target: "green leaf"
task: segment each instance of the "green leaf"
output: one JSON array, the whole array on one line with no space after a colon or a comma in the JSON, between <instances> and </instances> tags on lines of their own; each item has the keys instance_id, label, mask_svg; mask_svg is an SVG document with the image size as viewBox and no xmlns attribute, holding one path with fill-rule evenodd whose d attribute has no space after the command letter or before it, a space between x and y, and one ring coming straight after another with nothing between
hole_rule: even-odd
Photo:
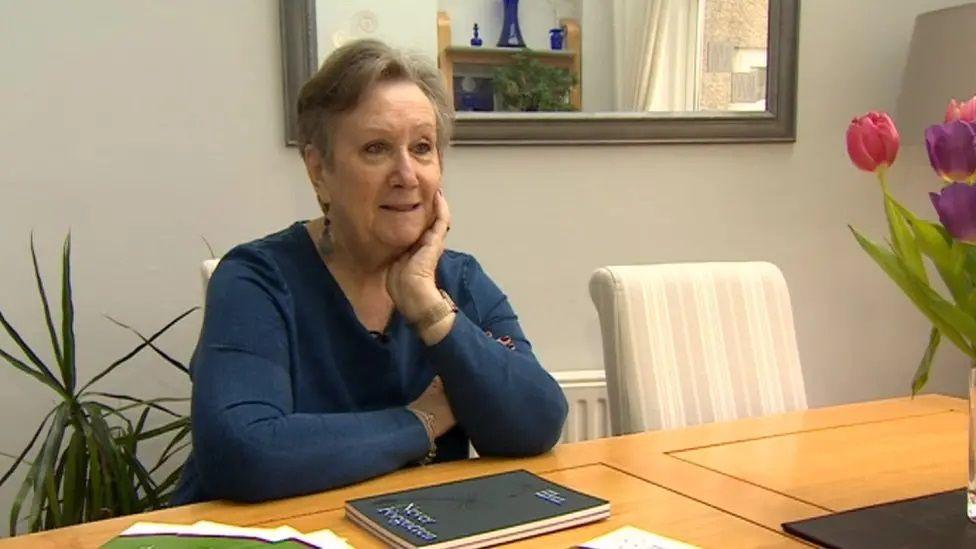
<instances>
[{"instance_id":1,"label":"green leaf","mask_svg":"<svg viewBox=\"0 0 976 549\"><path fill-rule=\"evenodd\" d=\"M74 331L74 311L72 295L70 261L71 238L70 231L64 242L62 264L62 317L63 359L61 363L61 373L67 393L74 394L76 379L76 370L75 357L76 353Z\"/></svg>"},{"instance_id":2,"label":"green leaf","mask_svg":"<svg viewBox=\"0 0 976 549\"><path fill-rule=\"evenodd\" d=\"M154 474L170 457L191 443L184 444L177 447L180 442L191 434L191 426L188 421L183 428L174 435L161 454L159 459L154 467L149 471Z\"/></svg>"},{"instance_id":3,"label":"green leaf","mask_svg":"<svg viewBox=\"0 0 976 549\"><path fill-rule=\"evenodd\" d=\"M147 406L140 415L135 428L132 434L137 434L142 432L144 428L149 414L151 410L151 408ZM136 445L138 441L138 438L134 436L133 439L133 454L136 450Z\"/></svg>"},{"instance_id":4,"label":"green leaf","mask_svg":"<svg viewBox=\"0 0 976 549\"><path fill-rule=\"evenodd\" d=\"M175 447L171 448L171 451L163 454L160 458L155 466L150 471L151 474L155 474L162 466L181 451L191 446L192 444L192 440Z\"/></svg>"},{"instance_id":5,"label":"green leaf","mask_svg":"<svg viewBox=\"0 0 976 549\"><path fill-rule=\"evenodd\" d=\"M140 498L136 494L136 508L140 510L144 509L147 505L151 508L161 508L163 501L160 499L157 487L150 474L141 463L133 454L131 458L132 469L138 484L142 489L145 498Z\"/></svg>"},{"instance_id":6,"label":"green leaf","mask_svg":"<svg viewBox=\"0 0 976 549\"><path fill-rule=\"evenodd\" d=\"M34 484L34 480L37 476L37 472L40 466L40 461L36 460L31 466L15 497L11 507L9 519L9 530L10 536L17 536L17 531L16 526L19 519L21 507L29 491Z\"/></svg>"},{"instance_id":7,"label":"green leaf","mask_svg":"<svg viewBox=\"0 0 976 549\"><path fill-rule=\"evenodd\" d=\"M89 492L86 495L86 503L84 517L85 522L96 520L100 517L101 511L103 504L103 484L101 472L102 468L98 447L95 443L90 424L82 417L79 422L83 429L84 434L88 451L88 474L89 478L88 487Z\"/></svg>"},{"instance_id":8,"label":"green leaf","mask_svg":"<svg viewBox=\"0 0 976 549\"><path fill-rule=\"evenodd\" d=\"M46 414L33 435L27 445L16 458L12 465L0 479L0 486L2 486L14 472L19 467L20 463L25 461L25 457L33 447L48 421L58 408L56 406Z\"/></svg>"},{"instance_id":9,"label":"green leaf","mask_svg":"<svg viewBox=\"0 0 976 549\"><path fill-rule=\"evenodd\" d=\"M940 333L938 329L933 327L930 332L929 340L922 358L913 377L911 387L912 398L919 393L927 382L929 375L932 361L938 348L940 341Z\"/></svg>"},{"instance_id":10,"label":"green leaf","mask_svg":"<svg viewBox=\"0 0 976 549\"><path fill-rule=\"evenodd\" d=\"M137 436L137 440L148 440L175 430L182 428L187 425L189 425L189 417L182 417L162 426L142 433Z\"/></svg>"},{"instance_id":11,"label":"green leaf","mask_svg":"<svg viewBox=\"0 0 976 549\"><path fill-rule=\"evenodd\" d=\"M170 473L162 482L158 484L157 490L161 499L168 500L168 491L173 487L180 477L181 473L181 468L178 468Z\"/></svg>"},{"instance_id":12,"label":"green leaf","mask_svg":"<svg viewBox=\"0 0 976 549\"><path fill-rule=\"evenodd\" d=\"M127 461L121 453L119 447L115 444L111 429L102 416L100 406L94 403L86 403L81 406L87 409L94 440L105 459L105 468L102 472L109 492L114 495L118 504L118 513L127 514L134 511L135 489L130 480L130 473ZM116 509L110 505L107 505L107 509Z\"/></svg>"},{"instance_id":13,"label":"green leaf","mask_svg":"<svg viewBox=\"0 0 976 549\"><path fill-rule=\"evenodd\" d=\"M205 237L201 235L200 237L203 241L207 248L211 259L216 259L216 255L213 248L209 242Z\"/></svg>"},{"instance_id":14,"label":"green leaf","mask_svg":"<svg viewBox=\"0 0 976 549\"><path fill-rule=\"evenodd\" d=\"M45 478L46 509L48 514L44 527L45 529L52 528L56 528L64 525L60 502L58 496L57 488L60 483L60 473L55 472L54 474L50 475ZM62 467L57 470L63 472Z\"/></svg>"},{"instance_id":15,"label":"green leaf","mask_svg":"<svg viewBox=\"0 0 976 549\"><path fill-rule=\"evenodd\" d=\"M119 413L140 406L147 406L165 413L174 417L184 417L184 416L158 403L167 402L186 402L190 400L189 398L179 397L163 397L151 399L141 399L127 395L93 391L86 394L117 399L132 402L132 404L120 407L116 409Z\"/></svg>"},{"instance_id":16,"label":"green leaf","mask_svg":"<svg viewBox=\"0 0 976 549\"><path fill-rule=\"evenodd\" d=\"M52 372L6 319L0 311L0 323L10 337L18 346L27 357L50 382L48 385L53 386L62 387ZM63 393L63 390L58 392Z\"/></svg>"},{"instance_id":17,"label":"green leaf","mask_svg":"<svg viewBox=\"0 0 976 549\"><path fill-rule=\"evenodd\" d=\"M940 276L956 303L972 316L976 313L976 309L971 309L968 305L969 297L973 290L973 284L968 275L963 270L964 255L959 246L955 244L941 226L915 218L910 218L909 222L919 247L924 254L931 258Z\"/></svg>"},{"instance_id":18,"label":"green leaf","mask_svg":"<svg viewBox=\"0 0 976 549\"><path fill-rule=\"evenodd\" d=\"M83 393L89 387L118 367L132 358L149 345L153 341L162 335L177 323L200 307L193 307L179 315L147 339L147 340L125 355L111 364L104 370L98 374L82 387L80 392Z\"/></svg>"},{"instance_id":19,"label":"green leaf","mask_svg":"<svg viewBox=\"0 0 976 549\"><path fill-rule=\"evenodd\" d=\"M940 332L951 340L959 349L970 357L976 359L976 351L964 337L964 333L971 340L976 340L976 321L945 300L926 285L919 283L916 277L908 273L896 255L883 249L862 235L851 226L850 229L861 246L902 290L906 295Z\"/></svg>"},{"instance_id":20,"label":"green leaf","mask_svg":"<svg viewBox=\"0 0 976 549\"><path fill-rule=\"evenodd\" d=\"M45 320L54 353L59 367L63 362L63 357L58 335L55 330L49 304L40 271L37 259L33 236L33 232L31 232L30 241L30 249L36 284L42 303Z\"/></svg>"},{"instance_id":21,"label":"green leaf","mask_svg":"<svg viewBox=\"0 0 976 549\"><path fill-rule=\"evenodd\" d=\"M56 379L47 376L43 373L32 368L15 357L0 349L0 357L19 370L33 377L56 392L63 397L67 398L62 387L58 384Z\"/></svg>"},{"instance_id":22,"label":"green leaf","mask_svg":"<svg viewBox=\"0 0 976 549\"><path fill-rule=\"evenodd\" d=\"M41 529L42 512L45 502L49 505L57 505L56 495L53 502L49 500L49 496L45 486L50 483L53 485L54 469L68 423L67 418L68 406L64 403L60 403L57 408L38 458L37 462L40 466L37 470L32 489L33 495L30 513L28 519L29 529L32 533Z\"/></svg>"},{"instance_id":23,"label":"green leaf","mask_svg":"<svg viewBox=\"0 0 976 549\"><path fill-rule=\"evenodd\" d=\"M63 510L67 524L79 524L83 519L85 487L85 465L87 461L87 455L84 436L80 427L76 425L73 432L68 445L62 457L65 464L65 471L62 486L62 492L64 496Z\"/></svg>"},{"instance_id":24,"label":"green leaf","mask_svg":"<svg viewBox=\"0 0 976 549\"><path fill-rule=\"evenodd\" d=\"M189 375L189 369L181 363L167 354L156 346L139 332L133 328L107 315L104 315L108 320L119 326L128 330L138 337L160 356L169 363L184 373Z\"/></svg>"},{"instance_id":25,"label":"green leaf","mask_svg":"<svg viewBox=\"0 0 976 549\"><path fill-rule=\"evenodd\" d=\"M927 283L928 279L922 259L914 238L905 218L901 213L904 208L900 207L890 195L885 187L884 192L884 207L889 227L893 249L906 267L907 272Z\"/></svg>"}]
</instances>

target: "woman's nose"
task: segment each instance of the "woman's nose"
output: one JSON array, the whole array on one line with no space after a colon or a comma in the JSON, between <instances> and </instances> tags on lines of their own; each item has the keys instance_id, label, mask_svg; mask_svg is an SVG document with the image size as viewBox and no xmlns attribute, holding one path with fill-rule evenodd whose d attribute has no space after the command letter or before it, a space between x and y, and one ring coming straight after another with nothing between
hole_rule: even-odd
<instances>
[{"instance_id":1,"label":"woman's nose","mask_svg":"<svg viewBox=\"0 0 976 549\"><path fill-rule=\"evenodd\" d=\"M418 181L416 171L414 164L414 160L408 151L400 151L396 157L396 163L394 169L393 180L395 185L411 187L418 185Z\"/></svg>"}]
</instances>

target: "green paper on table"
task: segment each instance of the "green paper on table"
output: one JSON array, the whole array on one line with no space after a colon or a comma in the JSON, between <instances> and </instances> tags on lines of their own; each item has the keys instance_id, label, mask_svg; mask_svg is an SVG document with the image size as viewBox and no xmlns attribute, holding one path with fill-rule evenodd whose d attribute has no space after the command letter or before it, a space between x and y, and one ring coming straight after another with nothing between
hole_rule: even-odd
<instances>
[{"instance_id":1,"label":"green paper on table","mask_svg":"<svg viewBox=\"0 0 976 549\"><path fill-rule=\"evenodd\" d=\"M201 521L191 525L186 525L144 522L137 522L124 531L117 537L102 545L102 549L184 549L246 549L264 547L306 549L310 548L331 549L347 549L351 547L342 539L329 530L322 530L310 533L303 533L287 526L275 528L247 528L206 521Z\"/></svg>"}]
</instances>

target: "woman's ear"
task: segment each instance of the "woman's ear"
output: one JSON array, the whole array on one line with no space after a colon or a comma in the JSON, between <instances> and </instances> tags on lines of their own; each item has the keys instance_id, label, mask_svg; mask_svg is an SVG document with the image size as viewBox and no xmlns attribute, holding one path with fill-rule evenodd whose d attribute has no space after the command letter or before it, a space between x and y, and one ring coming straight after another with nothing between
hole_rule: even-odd
<instances>
[{"instance_id":1,"label":"woman's ear","mask_svg":"<svg viewBox=\"0 0 976 549\"><path fill-rule=\"evenodd\" d=\"M326 203L330 202L324 179L325 177L325 165L323 156L314 145L309 144L304 146L303 157L309 179L318 197L320 203Z\"/></svg>"}]
</instances>

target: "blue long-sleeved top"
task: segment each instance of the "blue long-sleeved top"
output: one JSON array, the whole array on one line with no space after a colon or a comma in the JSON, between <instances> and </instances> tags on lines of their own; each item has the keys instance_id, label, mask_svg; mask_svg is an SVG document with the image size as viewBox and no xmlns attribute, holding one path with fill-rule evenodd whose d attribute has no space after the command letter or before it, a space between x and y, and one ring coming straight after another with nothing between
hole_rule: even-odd
<instances>
[{"instance_id":1,"label":"blue long-sleeved top","mask_svg":"<svg viewBox=\"0 0 976 549\"><path fill-rule=\"evenodd\" d=\"M191 362L193 385L191 414L193 447L171 503L175 505L214 499L258 501L321 491L381 475L414 463L428 452L428 440L422 423L404 407L420 395L436 375L440 375L458 425L438 439L437 462L467 457L469 440L481 455L521 456L545 452L557 443L568 408L560 387L536 360L507 299L471 255L445 251L436 270L438 286L448 293L460 308L453 326L444 340L428 348L396 311L383 335L372 334L357 320L353 308L323 262L302 223L296 223L285 230L235 248L222 259L209 284L202 332Z\"/></svg>"}]
</instances>

